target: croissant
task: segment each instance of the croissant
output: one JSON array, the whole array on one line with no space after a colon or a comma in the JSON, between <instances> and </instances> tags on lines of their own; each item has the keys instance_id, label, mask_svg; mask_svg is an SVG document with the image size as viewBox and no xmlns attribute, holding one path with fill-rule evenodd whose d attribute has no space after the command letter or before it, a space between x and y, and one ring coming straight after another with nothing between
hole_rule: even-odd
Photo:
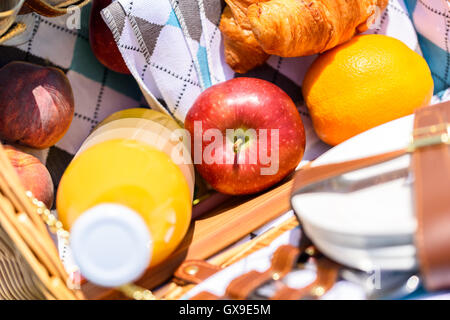
<instances>
[{"instance_id":1,"label":"croissant","mask_svg":"<svg viewBox=\"0 0 450 320\"><path fill-rule=\"evenodd\" d=\"M309 55L324 52L350 39L357 33L366 31L377 8L381 11L387 6L388 0L270 0L266 1L248 0L225 0L228 5L223 12L220 28L224 36L225 54L226 61L234 71L242 73L264 63L271 54L286 57L293 57Z\"/></svg>"},{"instance_id":2,"label":"croissant","mask_svg":"<svg viewBox=\"0 0 450 320\"><path fill-rule=\"evenodd\" d=\"M236 72L243 73L257 66L262 64L268 59L269 55L262 50L251 29L251 27L247 17L247 7L251 4L259 1L253 0L241 0L239 1L229 1L223 12L219 28L222 32L224 40L225 52L225 59L229 66Z\"/></svg>"}]
</instances>

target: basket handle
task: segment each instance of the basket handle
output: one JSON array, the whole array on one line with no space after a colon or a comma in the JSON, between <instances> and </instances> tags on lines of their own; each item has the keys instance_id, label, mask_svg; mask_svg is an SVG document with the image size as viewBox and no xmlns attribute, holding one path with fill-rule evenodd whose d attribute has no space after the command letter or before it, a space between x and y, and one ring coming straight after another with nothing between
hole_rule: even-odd
<instances>
[{"instance_id":1,"label":"basket handle","mask_svg":"<svg viewBox=\"0 0 450 320\"><path fill-rule=\"evenodd\" d=\"M90 0L67 0L57 5L50 5L47 1L43 0L26 0L22 9L19 14L23 14L27 13L34 12L47 17L56 17L61 16L67 14L70 7L72 6L76 6L80 8L84 6L90 2Z\"/></svg>"},{"instance_id":2,"label":"basket handle","mask_svg":"<svg viewBox=\"0 0 450 320\"><path fill-rule=\"evenodd\" d=\"M21 22L18 22L14 24L13 25L5 34L1 35L0 36L0 45L9 40L23 33L26 29L26 24L25 24Z\"/></svg>"}]
</instances>

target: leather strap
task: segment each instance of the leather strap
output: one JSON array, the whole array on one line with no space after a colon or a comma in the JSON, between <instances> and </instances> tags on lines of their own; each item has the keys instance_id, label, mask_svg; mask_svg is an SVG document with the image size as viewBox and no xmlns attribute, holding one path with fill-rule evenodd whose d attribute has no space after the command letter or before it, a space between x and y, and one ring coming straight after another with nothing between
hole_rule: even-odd
<instances>
[{"instance_id":1,"label":"leather strap","mask_svg":"<svg viewBox=\"0 0 450 320\"><path fill-rule=\"evenodd\" d=\"M241 300L246 299L258 288L269 281L274 280L278 280L282 278L291 271L295 264L300 253L300 250L296 247L289 245L283 245L278 248L273 255L271 262L271 266L265 272L251 271L234 279L229 285L226 290L226 296L232 299Z\"/></svg>"},{"instance_id":2,"label":"leather strap","mask_svg":"<svg viewBox=\"0 0 450 320\"><path fill-rule=\"evenodd\" d=\"M304 192L308 189L314 188L318 183L324 183L328 180L339 176L349 172L361 169L385 162L400 157L406 153L406 148L364 158L342 162L318 166L316 167L311 167L305 170L298 170L295 174L292 195L298 194Z\"/></svg>"},{"instance_id":3,"label":"leather strap","mask_svg":"<svg viewBox=\"0 0 450 320\"><path fill-rule=\"evenodd\" d=\"M202 260L185 260L180 266L174 273L175 278L174 281L180 284L198 284L211 276L217 272L221 270L221 268L217 266Z\"/></svg>"},{"instance_id":4,"label":"leather strap","mask_svg":"<svg viewBox=\"0 0 450 320\"><path fill-rule=\"evenodd\" d=\"M424 278L426 287L430 290L436 290L450 287L450 231L450 157L450 144L440 144L426 147L422 146L413 152L412 168L415 176L414 182L416 210L418 221L418 229L416 238L422 274ZM300 253L299 249L291 246L282 246L274 254L271 267L265 272L252 271L233 280L226 290L226 296L233 299L245 299L260 286L272 279L280 279L290 272ZM370 157L311 168L307 170L301 170L296 173L293 190L293 194L304 192L313 185L341 175L345 173L388 161L404 155L408 151L406 148ZM315 281L305 288L295 289L285 286L274 295L271 299L288 299L317 298L321 296L332 287L338 278L339 266L326 258L322 257L316 260L317 266L317 275ZM416 112L415 121L415 130L435 125L429 131L430 136L438 133L450 135L450 102L421 109ZM203 294L215 299L219 298L205 291L192 299L197 298ZM415 135L415 139L426 137L427 133L420 132L420 136Z\"/></svg>"},{"instance_id":5,"label":"leather strap","mask_svg":"<svg viewBox=\"0 0 450 320\"><path fill-rule=\"evenodd\" d=\"M414 151L412 157L411 168L415 178L414 188L415 192L415 207L418 224L416 243L421 270L427 290L437 290L450 287L450 231L450 171L450 146L448 142L450 131L450 101L438 105L426 107L416 111L414 130L414 141L419 143L412 144L413 150L408 148L360 159L310 168L306 170L299 170L294 177L293 195L321 188L328 187L329 180L345 173L378 164L401 156L407 152ZM425 138L440 137L443 142L447 139L446 143L439 143L433 142L429 147Z\"/></svg>"},{"instance_id":6,"label":"leather strap","mask_svg":"<svg viewBox=\"0 0 450 320\"><path fill-rule=\"evenodd\" d=\"M82 7L91 1L89 0L68 0L61 3L55 6L50 4L43 0L26 0L26 1L20 13L27 13L33 11L41 15L49 17L55 17L67 14L69 6L75 6Z\"/></svg>"},{"instance_id":7,"label":"leather strap","mask_svg":"<svg viewBox=\"0 0 450 320\"><path fill-rule=\"evenodd\" d=\"M209 292L205 291L203 291L196 295L191 298L190 300L220 300L220 297L213 294Z\"/></svg>"},{"instance_id":8,"label":"leather strap","mask_svg":"<svg viewBox=\"0 0 450 320\"><path fill-rule=\"evenodd\" d=\"M418 251L419 264L426 288L430 290L438 290L450 287L450 144L441 144L422 148L415 151L412 157L412 167L414 174L415 208L418 221L418 227L415 240ZM422 138L428 135L445 134L450 135L450 102L424 108L417 111L415 118L416 139ZM430 127L424 132L416 128ZM430 126L434 126L433 130Z\"/></svg>"},{"instance_id":9,"label":"leather strap","mask_svg":"<svg viewBox=\"0 0 450 320\"><path fill-rule=\"evenodd\" d=\"M227 288L226 293L224 298L240 300L248 299L255 290L264 284L271 280L280 280L290 272L295 265L300 252L298 248L288 245L283 245L277 249L273 256L271 266L266 272L251 271L234 279ZM331 289L337 280L340 266L323 256L312 259L316 266L316 279L310 284L304 288L296 289L284 286L270 299L275 300L296 300L304 298L315 299L320 297ZM204 291L191 298L191 300L216 300L222 298L211 293Z\"/></svg>"},{"instance_id":10,"label":"leather strap","mask_svg":"<svg viewBox=\"0 0 450 320\"><path fill-rule=\"evenodd\" d=\"M337 280L340 266L323 256L315 260L317 268L315 280L310 284L304 288L296 289L287 286L283 286L280 290L278 290L270 300L296 300L308 298L311 299L317 299L321 297L333 287Z\"/></svg>"}]
</instances>

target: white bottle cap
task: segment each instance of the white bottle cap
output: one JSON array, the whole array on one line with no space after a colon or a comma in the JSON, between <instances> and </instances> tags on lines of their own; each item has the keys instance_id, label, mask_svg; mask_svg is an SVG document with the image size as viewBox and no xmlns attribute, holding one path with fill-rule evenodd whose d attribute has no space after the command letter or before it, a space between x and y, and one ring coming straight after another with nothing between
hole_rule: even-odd
<instances>
[{"instance_id":1,"label":"white bottle cap","mask_svg":"<svg viewBox=\"0 0 450 320\"><path fill-rule=\"evenodd\" d=\"M142 217L132 209L122 205L106 203L92 207L81 215L76 221L71 229L70 241L75 261L84 277L91 282L104 287L114 287L135 281L140 277L149 265L153 248L151 235Z\"/></svg>"}]
</instances>

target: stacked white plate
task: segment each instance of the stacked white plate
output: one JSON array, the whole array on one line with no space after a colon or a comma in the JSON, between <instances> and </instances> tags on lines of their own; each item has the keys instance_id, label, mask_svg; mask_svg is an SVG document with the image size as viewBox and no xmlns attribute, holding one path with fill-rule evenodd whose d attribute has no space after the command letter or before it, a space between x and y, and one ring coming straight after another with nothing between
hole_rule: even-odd
<instances>
[{"instance_id":1,"label":"stacked white plate","mask_svg":"<svg viewBox=\"0 0 450 320\"><path fill-rule=\"evenodd\" d=\"M349 173L341 176L336 190L296 194L292 200L293 207L302 224L305 232L322 253L341 264L365 271L388 270L410 271L417 268L416 251L414 244L414 235L417 224L413 209L412 182L408 172L410 156L406 155L397 159L375 166ZM404 147L409 143L413 127L413 115L387 123L365 132L331 149L313 162L314 166L356 159L399 149ZM382 183L377 182L380 176L388 177L392 172L396 173L394 178ZM379 177L363 187L361 182L374 177ZM344 189L342 185L349 186Z\"/></svg>"}]
</instances>

